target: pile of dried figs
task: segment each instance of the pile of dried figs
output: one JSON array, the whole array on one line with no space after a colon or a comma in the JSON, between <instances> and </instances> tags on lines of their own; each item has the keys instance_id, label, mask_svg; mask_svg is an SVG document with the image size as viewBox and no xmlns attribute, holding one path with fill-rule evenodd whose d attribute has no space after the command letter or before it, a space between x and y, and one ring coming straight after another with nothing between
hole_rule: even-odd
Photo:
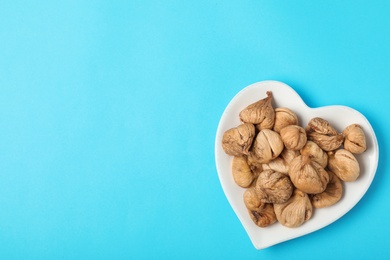
<instances>
[{"instance_id":1,"label":"pile of dried figs","mask_svg":"<svg viewBox=\"0 0 390 260\"><path fill-rule=\"evenodd\" d=\"M222 147L226 154L233 156L232 163L232 173L235 183L241 187L246 189L243 196L243 201L253 222L260 227L266 227L278 221L285 227L298 227L310 219L314 208L321 208L330 206L336 203L341 199L343 192L343 182L353 182L359 177L360 171L359 163L354 154L362 154L366 149L366 137L360 125L354 124L347 126L342 132L338 132L327 120L317 117L312 118L305 128L299 125L297 113L288 108L280 107L274 108L272 104L272 93L267 91L267 97L249 105L239 113L241 124L224 132L222 140Z\"/></svg>"}]
</instances>

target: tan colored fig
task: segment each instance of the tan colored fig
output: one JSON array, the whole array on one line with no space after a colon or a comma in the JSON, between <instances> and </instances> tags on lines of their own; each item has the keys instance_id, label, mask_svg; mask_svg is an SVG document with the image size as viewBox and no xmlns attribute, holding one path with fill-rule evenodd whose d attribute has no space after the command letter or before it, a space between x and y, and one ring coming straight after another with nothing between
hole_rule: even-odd
<instances>
[{"instance_id":1,"label":"tan colored fig","mask_svg":"<svg viewBox=\"0 0 390 260\"><path fill-rule=\"evenodd\" d=\"M300 155L291 161L289 169L289 175L291 180L295 187L306 193L313 194L320 193L324 191L329 181L329 175L326 171L320 164L315 161L310 159L309 155Z\"/></svg>"},{"instance_id":2,"label":"tan colored fig","mask_svg":"<svg viewBox=\"0 0 390 260\"><path fill-rule=\"evenodd\" d=\"M344 139L344 135L340 134L334 136L330 136L321 134L314 132L310 132L312 133L307 133L307 138L312 141L316 143L325 151L330 151L334 150L338 148L342 145Z\"/></svg>"},{"instance_id":3,"label":"tan colored fig","mask_svg":"<svg viewBox=\"0 0 390 260\"><path fill-rule=\"evenodd\" d=\"M307 194L297 189L295 189L290 199L286 202L282 204L274 204L274 209L277 220L284 226L288 227L293 228L300 226L311 218L313 209L309 198Z\"/></svg>"},{"instance_id":4,"label":"tan colored fig","mask_svg":"<svg viewBox=\"0 0 390 260\"><path fill-rule=\"evenodd\" d=\"M290 198L293 191L293 186L288 176L284 174L271 170L264 170L258 177L256 183L256 191L259 196L266 197L259 199L263 202L268 203L284 203Z\"/></svg>"},{"instance_id":5,"label":"tan colored fig","mask_svg":"<svg viewBox=\"0 0 390 260\"><path fill-rule=\"evenodd\" d=\"M338 134L338 132L330 125L328 121L322 118L316 117L314 118L313 118L309 121L308 125L312 131L316 132L320 134L333 136Z\"/></svg>"},{"instance_id":6,"label":"tan colored fig","mask_svg":"<svg viewBox=\"0 0 390 260\"><path fill-rule=\"evenodd\" d=\"M324 192L317 194L313 194L311 197L311 201L314 208L322 208L330 206L336 203L341 199L343 192L343 186L341 181L333 172L329 171L328 170L329 178L330 176L329 182Z\"/></svg>"},{"instance_id":7,"label":"tan colored fig","mask_svg":"<svg viewBox=\"0 0 390 260\"><path fill-rule=\"evenodd\" d=\"M291 110L287 108L276 108L275 111L275 121L274 125L273 130L279 133L281 129L289 125L298 125L298 118L296 114Z\"/></svg>"},{"instance_id":8,"label":"tan colored fig","mask_svg":"<svg viewBox=\"0 0 390 260\"><path fill-rule=\"evenodd\" d=\"M258 195L255 189L255 186L254 186L245 190L243 197L244 203L248 210L256 210L264 203L260 201L262 197Z\"/></svg>"},{"instance_id":9,"label":"tan colored fig","mask_svg":"<svg viewBox=\"0 0 390 260\"><path fill-rule=\"evenodd\" d=\"M253 154L254 153L249 153L249 155L247 157L247 162L250 168L255 175L256 176L258 176L259 173L263 171L262 167L262 163L259 163L256 158Z\"/></svg>"},{"instance_id":10,"label":"tan colored fig","mask_svg":"<svg viewBox=\"0 0 390 260\"><path fill-rule=\"evenodd\" d=\"M300 155L300 152L298 150L294 150L286 149L286 148L281 152L280 157L287 163L285 164L290 164L292 160Z\"/></svg>"},{"instance_id":11,"label":"tan colored fig","mask_svg":"<svg viewBox=\"0 0 390 260\"><path fill-rule=\"evenodd\" d=\"M248 212L252 220L257 226L261 227L265 227L269 226L277 221L277 219L274 210L273 204L266 203L262 203L262 204L258 209L254 210L249 210L248 208Z\"/></svg>"},{"instance_id":12,"label":"tan colored fig","mask_svg":"<svg viewBox=\"0 0 390 260\"><path fill-rule=\"evenodd\" d=\"M272 129L274 123L275 117L275 113L274 109L272 105L272 94L270 91L266 91L267 97L256 102L250 105L244 109L239 113L239 117L242 122L247 123L251 123L255 125L259 129Z\"/></svg>"},{"instance_id":13,"label":"tan colored fig","mask_svg":"<svg viewBox=\"0 0 390 260\"><path fill-rule=\"evenodd\" d=\"M344 144L344 148L352 153L356 154L360 154L363 153L366 149L366 138L364 132L362 128L359 124L353 124L348 126L348 127L344 129L343 133L345 137Z\"/></svg>"},{"instance_id":14,"label":"tan colored fig","mask_svg":"<svg viewBox=\"0 0 390 260\"><path fill-rule=\"evenodd\" d=\"M324 168L327 166L328 162L328 157L327 153L323 150L315 143L311 141L307 141L307 142L303 148L301 150L301 154L303 155L307 155L313 160L317 162Z\"/></svg>"},{"instance_id":15,"label":"tan colored fig","mask_svg":"<svg viewBox=\"0 0 390 260\"><path fill-rule=\"evenodd\" d=\"M312 141L316 143L319 147L325 151L330 151L334 150L338 148L343 144L344 138L343 134L337 132L329 123L329 122L321 118L316 117L310 120L307 127L306 126L307 139Z\"/></svg>"},{"instance_id":16,"label":"tan colored fig","mask_svg":"<svg viewBox=\"0 0 390 260\"><path fill-rule=\"evenodd\" d=\"M338 176L342 181L349 182L355 181L359 177L360 173L360 169L359 164L357 160L353 154L347 150L343 149L336 150L338 151L328 153L328 168Z\"/></svg>"},{"instance_id":17,"label":"tan colored fig","mask_svg":"<svg viewBox=\"0 0 390 260\"><path fill-rule=\"evenodd\" d=\"M299 126L295 125L288 125L280 130L280 135L284 144L287 149L294 150L299 150L306 144L307 138L306 134L305 129Z\"/></svg>"},{"instance_id":18,"label":"tan colored fig","mask_svg":"<svg viewBox=\"0 0 390 260\"><path fill-rule=\"evenodd\" d=\"M282 158L281 157L277 157L266 164L262 164L263 171L264 170L273 170L277 172L284 173L282 174L288 175L289 164Z\"/></svg>"},{"instance_id":19,"label":"tan colored fig","mask_svg":"<svg viewBox=\"0 0 390 260\"><path fill-rule=\"evenodd\" d=\"M267 163L279 156L282 151L284 147L283 142L279 134L273 130L267 129L262 129L257 135L254 141L253 146L251 151L251 155L252 159L262 164Z\"/></svg>"},{"instance_id":20,"label":"tan colored fig","mask_svg":"<svg viewBox=\"0 0 390 260\"><path fill-rule=\"evenodd\" d=\"M236 184L241 187L245 188L250 186L254 179L254 175L251 170L250 167L247 162L247 158L244 156L234 156L232 160L232 172L233 178Z\"/></svg>"},{"instance_id":21,"label":"tan colored fig","mask_svg":"<svg viewBox=\"0 0 390 260\"><path fill-rule=\"evenodd\" d=\"M255 128L253 124L248 124L246 123L230 129L226 131L223 135L222 142L222 147L226 154L234 156L247 155L249 154L249 150L252 144L253 140L255 136Z\"/></svg>"}]
</instances>

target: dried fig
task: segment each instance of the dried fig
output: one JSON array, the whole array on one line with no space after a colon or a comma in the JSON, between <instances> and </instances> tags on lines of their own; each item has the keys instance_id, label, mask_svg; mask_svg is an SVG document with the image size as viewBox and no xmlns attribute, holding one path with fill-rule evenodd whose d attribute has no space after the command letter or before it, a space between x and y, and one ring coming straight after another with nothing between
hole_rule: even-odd
<instances>
[{"instance_id":1,"label":"dried fig","mask_svg":"<svg viewBox=\"0 0 390 260\"><path fill-rule=\"evenodd\" d=\"M294 150L286 149L286 148L281 152L280 157L288 164L290 164L293 159L300 155L300 152L298 150Z\"/></svg>"},{"instance_id":2,"label":"dried fig","mask_svg":"<svg viewBox=\"0 0 390 260\"><path fill-rule=\"evenodd\" d=\"M248 208L248 212L252 220L257 226L262 227L266 227L276 222L277 220L274 210L273 204L266 203L262 203L260 207L258 209L254 210L249 210Z\"/></svg>"},{"instance_id":3,"label":"dried fig","mask_svg":"<svg viewBox=\"0 0 390 260\"><path fill-rule=\"evenodd\" d=\"M298 125L298 118L296 114L291 110L287 108L276 108L275 111L275 121L274 125L273 130L279 133L281 129L289 125Z\"/></svg>"},{"instance_id":4,"label":"dried fig","mask_svg":"<svg viewBox=\"0 0 390 260\"><path fill-rule=\"evenodd\" d=\"M316 143L325 151L331 151L336 149L340 147L343 142L344 138L342 134L339 134L334 136L330 136L321 134L315 132L311 132L307 134L308 140L310 140Z\"/></svg>"},{"instance_id":5,"label":"dried fig","mask_svg":"<svg viewBox=\"0 0 390 260\"><path fill-rule=\"evenodd\" d=\"M274 209L277 220L284 226L292 228L300 226L305 222L311 218L313 209L309 198L307 194L297 189L295 189L292 196L287 202L280 204L274 204Z\"/></svg>"},{"instance_id":6,"label":"dried fig","mask_svg":"<svg viewBox=\"0 0 390 260\"><path fill-rule=\"evenodd\" d=\"M308 126L309 126L311 131L316 132L320 134L326 135L333 136L337 135L338 133L329 123L329 122L322 118L316 117L314 118L313 118L309 121Z\"/></svg>"},{"instance_id":7,"label":"dried fig","mask_svg":"<svg viewBox=\"0 0 390 260\"><path fill-rule=\"evenodd\" d=\"M256 210L264 203L262 202L261 201L261 196L258 196L254 186L245 190L243 197L244 203L248 210Z\"/></svg>"},{"instance_id":8,"label":"dried fig","mask_svg":"<svg viewBox=\"0 0 390 260\"><path fill-rule=\"evenodd\" d=\"M222 147L226 154L234 156L247 155L252 144L253 140L255 136L255 128L253 124L246 123L230 129L225 132L222 139Z\"/></svg>"},{"instance_id":9,"label":"dried fig","mask_svg":"<svg viewBox=\"0 0 390 260\"><path fill-rule=\"evenodd\" d=\"M262 196L261 201L267 203L284 203L290 198L293 191L293 186L288 176L284 174L271 170L264 170L258 177L256 183L256 190L257 194Z\"/></svg>"},{"instance_id":10,"label":"dried fig","mask_svg":"<svg viewBox=\"0 0 390 260\"><path fill-rule=\"evenodd\" d=\"M279 156L282 151L284 147L282 140L279 134L272 130L268 129L262 129L257 135L254 141L251 153L252 158L259 163L267 163L273 159Z\"/></svg>"},{"instance_id":11,"label":"dried fig","mask_svg":"<svg viewBox=\"0 0 390 260\"><path fill-rule=\"evenodd\" d=\"M288 125L280 130L280 135L284 144L287 149L294 150L299 150L306 144L307 138L306 134L305 129L299 126L295 125Z\"/></svg>"},{"instance_id":12,"label":"dried fig","mask_svg":"<svg viewBox=\"0 0 390 260\"><path fill-rule=\"evenodd\" d=\"M266 164L262 164L263 171L264 170L273 170L277 172L284 173L282 174L288 175L289 164L282 158L280 157L278 157Z\"/></svg>"},{"instance_id":13,"label":"dried fig","mask_svg":"<svg viewBox=\"0 0 390 260\"><path fill-rule=\"evenodd\" d=\"M366 149L366 138L362 128L359 124L353 124L348 126L348 127L344 129L343 133L345 137L344 144L344 148L352 153L356 154L360 154L364 152Z\"/></svg>"},{"instance_id":14,"label":"dried fig","mask_svg":"<svg viewBox=\"0 0 390 260\"><path fill-rule=\"evenodd\" d=\"M317 194L312 195L311 197L311 201L314 208L321 208L330 206L336 203L341 199L343 192L343 186L341 181L333 172L329 171L328 170L329 178L330 176L329 181L326 188L324 192Z\"/></svg>"},{"instance_id":15,"label":"dried fig","mask_svg":"<svg viewBox=\"0 0 390 260\"><path fill-rule=\"evenodd\" d=\"M262 169L262 163L260 163L256 157L253 152L250 152L247 157L247 160L248 164L250 167L252 171L259 170L261 173Z\"/></svg>"},{"instance_id":16,"label":"dried fig","mask_svg":"<svg viewBox=\"0 0 390 260\"><path fill-rule=\"evenodd\" d=\"M338 151L328 153L329 158L328 163L328 168L338 176L342 180L346 182L350 182L354 181L359 177L360 173L360 169L359 164L357 160L353 154L347 150L343 149L336 150Z\"/></svg>"},{"instance_id":17,"label":"dried fig","mask_svg":"<svg viewBox=\"0 0 390 260\"><path fill-rule=\"evenodd\" d=\"M312 194L324 192L329 180L329 175L321 165L315 161L310 159L309 155L300 155L291 161L289 169L289 175L291 180L295 187L306 193Z\"/></svg>"},{"instance_id":18,"label":"dried fig","mask_svg":"<svg viewBox=\"0 0 390 260\"><path fill-rule=\"evenodd\" d=\"M270 91L266 91L267 97L256 102L250 105L244 109L239 113L240 120L245 123L251 123L255 125L259 130L264 129L272 129L274 124L275 116L275 112L272 106L272 94Z\"/></svg>"},{"instance_id":19,"label":"dried fig","mask_svg":"<svg viewBox=\"0 0 390 260\"><path fill-rule=\"evenodd\" d=\"M319 147L325 151L330 151L334 150L338 148L343 144L344 138L343 134L339 134L329 123L329 122L321 118L316 117L310 120L307 127L306 126L307 139L312 141L316 143Z\"/></svg>"},{"instance_id":20,"label":"dried fig","mask_svg":"<svg viewBox=\"0 0 390 260\"><path fill-rule=\"evenodd\" d=\"M244 188L249 187L252 182L254 178L254 175L251 170L247 162L247 158L244 156L234 156L232 160L232 172L233 178L236 184Z\"/></svg>"},{"instance_id":21,"label":"dried fig","mask_svg":"<svg viewBox=\"0 0 390 260\"><path fill-rule=\"evenodd\" d=\"M307 155L313 160L317 162L324 168L327 166L328 161L328 157L327 153L322 150L317 144L311 141L307 141L307 142L303 148L301 150L301 154L303 155Z\"/></svg>"}]
</instances>

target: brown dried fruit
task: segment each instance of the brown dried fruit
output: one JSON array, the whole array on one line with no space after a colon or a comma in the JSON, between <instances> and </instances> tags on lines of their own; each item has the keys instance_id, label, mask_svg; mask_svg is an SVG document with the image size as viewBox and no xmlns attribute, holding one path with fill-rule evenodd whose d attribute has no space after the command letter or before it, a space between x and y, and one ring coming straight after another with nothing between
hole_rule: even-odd
<instances>
[{"instance_id":1,"label":"brown dried fruit","mask_svg":"<svg viewBox=\"0 0 390 260\"><path fill-rule=\"evenodd\" d=\"M289 125L298 125L298 118L296 114L291 110L287 108L276 108L275 111L275 121L274 125L273 130L279 133L281 129Z\"/></svg>"},{"instance_id":2,"label":"brown dried fruit","mask_svg":"<svg viewBox=\"0 0 390 260\"><path fill-rule=\"evenodd\" d=\"M320 134L332 136L337 135L338 133L329 123L329 122L324 119L318 117L314 117L316 118L312 118L309 122L308 125L310 128L310 130L316 132Z\"/></svg>"},{"instance_id":3,"label":"brown dried fruit","mask_svg":"<svg viewBox=\"0 0 390 260\"><path fill-rule=\"evenodd\" d=\"M325 151L330 151L334 150L338 148L343 144L344 138L343 134L339 134L329 123L329 122L321 118L316 117L310 120L306 129L307 135L307 139L312 141L319 145L319 147Z\"/></svg>"},{"instance_id":4,"label":"brown dried fruit","mask_svg":"<svg viewBox=\"0 0 390 260\"><path fill-rule=\"evenodd\" d=\"M243 199L244 203L248 210L256 210L264 203L262 202L261 201L261 196L258 196L254 186L245 190L244 194L243 195Z\"/></svg>"},{"instance_id":5,"label":"brown dried fruit","mask_svg":"<svg viewBox=\"0 0 390 260\"><path fill-rule=\"evenodd\" d=\"M249 210L248 208L248 212L252 220L257 226L262 227L266 227L276 222L277 220L274 210L274 208L273 204L265 203L264 203L256 210Z\"/></svg>"},{"instance_id":6,"label":"brown dried fruit","mask_svg":"<svg viewBox=\"0 0 390 260\"><path fill-rule=\"evenodd\" d=\"M357 160L353 154L347 150L343 149L340 149L335 152L329 152L328 154L329 158L328 163L328 168L338 176L342 180L346 182L350 182L354 181L359 177L360 173L360 169L359 164Z\"/></svg>"},{"instance_id":7,"label":"brown dried fruit","mask_svg":"<svg viewBox=\"0 0 390 260\"><path fill-rule=\"evenodd\" d=\"M321 208L330 206L336 203L341 199L343 192L343 186L341 181L333 172L329 171L328 172L330 178L326 188L324 192L317 194L312 195L311 197L311 201L314 208Z\"/></svg>"},{"instance_id":8,"label":"brown dried fruit","mask_svg":"<svg viewBox=\"0 0 390 260\"><path fill-rule=\"evenodd\" d=\"M266 203L284 203L290 198L293 191L293 186L288 176L284 174L271 170L264 170L258 177L256 183L256 191L258 195L262 197L260 200Z\"/></svg>"},{"instance_id":9,"label":"brown dried fruit","mask_svg":"<svg viewBox=\"0 0 390 260\"><path fill-rule=\"evenodd\" d=\"M336 149L340 147L343 142L344 138L342 134L339 134L334 136L330 136L321 134L315 132L311 132L307 134L308 140L310 140L316 143L325 151L331 151Z\"/></svg>"},{"instance_id":10,"label":"brown dried fruit","mask_svg":"<svg viewBox=\"0 0 390 260\"><path fill-rule=\"evenodd\" d=\"M366 149L366 138L364 132L362 128L359 124L353 124L348 126L348 127L344 129L343 133L345 137L344 144L344 148L352 153L356 154L360 154L364 152Z\"/></svg>"},{"instance_id":11,"label":"brown dried fruit","mask_svg":"<svg viewBox=\"0 0 390 260\"><path fill-rule=\"evenodd\" d=\"M288 175L289 164L282 158L280 156L269 162L270 163L264 164L262 166L263 170L273 170L277 172L284 173L282 174Z\"/></svg>"},{"instance_id":12,"label":"brown dried fruit","mask_svg":"<svg viewBox=\"0 0 390 260\"><path fill-rule=\"evenodd\" d=\"M252 144L253 140L255 136L255 128L253 124L243 124L234 128L228 129L224 134L222 140L222 147L226 154L234 156L247 155Z\"/></svg>"},{"instance_id":13,"label":"brown dried fruit","mask_svg":"<svg viewBox=\"0 0 390 260\"><path fill-rule=\"evenodd\" d=\"M247 158L244 156L234 156L232 162L232 172L233 178L236 184L241 187L245 188L250 186L254 178L254 175L251 170L247 162Z\"/></svg>"},{"instance_id":14,"label":"brown dried fruit","mask_svg":"<svg viewBox=\"0 0 390 260\"><path fill-rule=\"evenodd\" d=\"M284 226L293 228L301 225L307 221L311 218L313 209L309 198L307 194L297 189L295 189L293 194L290 199L286 202L282 204L274 204L274 209L276 216L277 220Z\"/></svg>"},{"instance_id":15,"label":"brown dried fruit","mask_svg":"<svg viewBox=\"0 0 390 260\"><path fill-rule=\"evenodd\" d=\"M324 191L329 181L329 175L321 165L315 161L310 159L310 157L306 155L300 155L293 160L290 164L289 173L290 178L295 187L306 193L313 194L320 193Z\"/></svg>"},{"instance_id":16,"label":"brown dried fruit","mask_svg":"<svg viewBox=\"0 0 390 260\"><path fill-rule=\"evenodd\" d=\"M300 155L300 152L297 150L292 150L285 148L283 148L285 149L281 152L280 157L283 158L284 161L288 164L290 164L292 160Z\"/></svg>"},{"instance_id":17,"label":"brown dried fruit","mask_svg":"<svg viewBox=\"0 0 390 260\"><path fill-rule=\"evenodd\" d=\"M268 129L262 129L257 135L254 141L251 153L252 158L259 163L267 163L273 159L279 156L282 151L284 147L282 140L279 134L272 130Z\"/></svg>"},{"instance_id":18,"label":"brown dried fruit","mask_svg":"<svg viewBox=\"0 0 390 260\"><path fill-rule=\"evenodd\" d=\"M258 129L266 129L264 128L270 129L274 126L275 112L272 106L272 94L270 91L266 91L267 97L256 102L250 105L244 109L239 113L240 120L245 123L250 123L255 124Z\"/></svg>"},{"instance_id":19,"label":"brown dried fruit","mask_svg":"<svg viewBox=\"0 0 390 260\"><path fill-rule=\"evenodd\" d=\"M288 175L289 167L290 162L295 158L300 155L299 151L297 150L292 150L285 148L284 148L280 155L276 158L272 160L268 163L266 164L262 164L263 171L264 170L272 170Z\"/></svg>"},{"instance_id":20,"label":"brown dried fruit","mask_svg":"<svg viewBox=\"0 0 390 260\"><path fill-rule=\"evenodd\" d=\"M250 152L247 157L247 161L249 166L250 166L251 170L254 171L259 170L261 173L262 169L262 163L258 162L258 161L254 155L254 153L252 152Z\"/></svg>"},{"instance_id":21,"label":"brown dried fruit","mask_svg":"<svg viewBox=\"0 0 390 260\"><path fill-rule=\"evenodd\" d=\"M307 141L307 142L303 148L301 150L301 154L303 155L307 155L313 160L317 162L323 167L325 168L327 166L328 162L328 157L327 153L323 150L315 143L311 141Z\"/></svg>"},{"instance_id":22,"label":"brown dried fruit","mask_svg":"<svg viewBox=\"0 0 390 260\"><path fill-rule=\"evenodd\" d=\"M294 150L299 150L306 144L307 138L306 134L305 129L299 126L295 125L288 125L280 130L280 135L284 144L287 149Z\"/></svg>"}]
</instances>

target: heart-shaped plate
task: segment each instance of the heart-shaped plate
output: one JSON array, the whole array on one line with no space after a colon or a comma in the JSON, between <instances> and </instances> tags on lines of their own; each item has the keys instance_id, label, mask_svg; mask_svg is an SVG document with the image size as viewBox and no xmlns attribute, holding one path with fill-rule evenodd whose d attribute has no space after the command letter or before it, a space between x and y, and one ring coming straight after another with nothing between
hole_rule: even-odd
<instances>
[{"instance_id":1,"label":"heart-shaped plate","mask_svg":"<svg viewBox=\"0 0 390 260\"><path fill-rule=\"evenodd\" d=\"M215 155L217 172L224 192L229 202L242 224L256 249L261 249L314 232L336 221L354 207L364 195L370 186L375 175L378 163L379 153L378 145L374 130L367 119L359 112L349 107L343 106L328 106L317 108L311 108L306 105L298 94L290 87L284 83L276 81L262 81L248 86L239 92L230 102L226 108L220 120L217 131L215 143ZM341 132L347 126L355 123L361 125L366 135L367 149L364 153L356 156L359 162L361 171L359 178L354 182L344 182L344 194L340 201L329 207L315 210L311 219L298 228L289 228L277 223L265 228L261 228L255 225L249 215L243 201L244 188L239 187L233 180L231 168L232 156L226 155L221 146L223 133L227 130L240 125L239 112L250 104L266 97L266 91L272 91L274 107L287 107L296 113L299 119L299 125L305 127L311 118L316 117L324 118L337 130Z\"/></svg>"}]
</instances>

